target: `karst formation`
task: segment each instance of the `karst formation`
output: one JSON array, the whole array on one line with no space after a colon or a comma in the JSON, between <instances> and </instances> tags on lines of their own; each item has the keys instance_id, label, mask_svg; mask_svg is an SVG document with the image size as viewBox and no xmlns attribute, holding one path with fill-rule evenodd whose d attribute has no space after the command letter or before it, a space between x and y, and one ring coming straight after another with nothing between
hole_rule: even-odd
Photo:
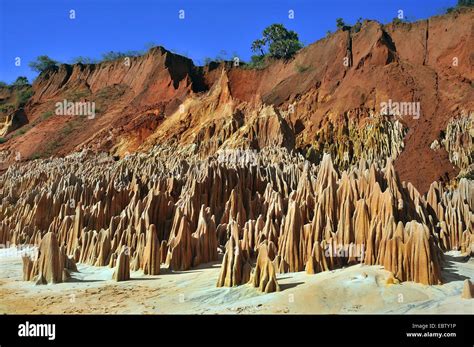
<instances>
[{"instance_id":1,"label":"karst formation","mask_svg":"<svg viewBox=\"0 0 474 347\"><path fill-rule=\"evenodd\" d=\"M119 282L131 280L137 270L148 276L167 276L205 267L219 266L215 291L243 285L266 294L285 290L280 274L299 272L309 276L358 264L379 265L391 273L385 283L415 282L425 285L442 285L446 253L454 250L469 258L474 255L473 115L472 66L464 63L472 58L472 29L474 10L467 9L422 21L384 25L368 19L362 22L358 31L343 28L300 50L290 61L274 60L260 70L221 61L198 67L189 59L157 46L140 56L131 57L129 67L116 60L92 64L62 64L39 75L31 87L0 87L0 105L11 104L25 88L32 94L20 109L1 108L0 120L0 243L15 246L29 245L35 252L23 256L23 280L41 284L66 282L84 264L114 271L110 279ZM84 100L97 103L98 112L95 118L53 114L54 104L65 99ZM423 111L419 117L380 112L381 103L393 100L419 101ZM462 297L472 297L472 284L466 281ZM461 63L453 68L451 55L455 53ZM349 66L340 65L348 53L351 57Z\"/></svg>"},{"instance_id":2,"label":"karst formation","mask_svg":"<svg viewBox=\"0 0 474 347\"><path fill-rule=\"evenodd\" d=\"M105 155L98 156L86 151L64 157L9 166L1 185L0 228L2 239L15 245L34 244L39 247L38 260L24 259L24 279L45 283L57 283L65 280L76 262L99 266L114 266L114 279L121 281L130 279L130 271L143 270L145 274L160 275L160 267L166 267L173 271L184 271L219 259L219 253L223 253L222 264L217 286L236 286L248 283L266 293L279 290L276 273L303 271L312 274L359 263L383 265L398 281L412 281L424 284L442 284L440 272L444 251L456 249L468 254L472 251L473 237L474 184L462 178L456 188L447 188L433 182L427 194L422 195L409 183L401 182L389 159L383 168L361 160L358 165L341 172L335 169L330 156L326 154L317 166L298 154L281 148L269 147L262 150L227 150L204 159L173 147L155 147L152 151L129 156L119 162Z\"/></svg>"}]
</instances>

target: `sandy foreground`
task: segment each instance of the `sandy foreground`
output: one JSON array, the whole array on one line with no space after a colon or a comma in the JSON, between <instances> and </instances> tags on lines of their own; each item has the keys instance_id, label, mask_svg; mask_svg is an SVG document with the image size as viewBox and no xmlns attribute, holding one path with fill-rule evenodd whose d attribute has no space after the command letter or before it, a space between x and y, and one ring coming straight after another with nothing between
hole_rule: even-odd
<instances>
[{"instance_id":1,"label":"sandy foreground","mask_svg":"<svg viewBox=\"0 0 474 347\"><path fill-rule=\"evenodd\" d=\"M213 314L217 313L232 314L238 313L255 314L261 313L330 314L385 313L430 313L434 314L461 313L474 314L474 300L461 299L463 281L467 278L474 280L474 259L463 258L459 252L447 252L443 270L444 285L429 286L408 282L400 284L385 284L390 273L379 266L356 265L345 268L309 276L305 272L278 274L278 280L282 291L264 295L249 285L227 288L215 288L220 269L220 261L204 265L189 271L173 272L163 269L161 274L156 276L145 276L141 271L131 272L131 281L117 282L112 280L113 268L77 264L79 272L72 273L72 277L67 283L42 285L22 281L22 267L21 252L14 252L10 249L0 249L0 314L99 314L114 313L137 314Z\"/></svg>"}]
</instances>

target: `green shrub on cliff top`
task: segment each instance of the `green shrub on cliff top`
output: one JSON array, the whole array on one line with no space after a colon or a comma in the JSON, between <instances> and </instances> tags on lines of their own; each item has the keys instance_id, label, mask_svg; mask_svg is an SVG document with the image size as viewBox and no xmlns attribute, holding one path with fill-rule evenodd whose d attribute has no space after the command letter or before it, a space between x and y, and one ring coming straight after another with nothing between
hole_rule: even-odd
<instances>
[{"instance_id":1,"label":"green shrub on cliff top","mask_svg":"<svg viewBox=\"0 0 474 347\"><path fill-rule=\"evenodd\" d=\"M291 30L286 29L282 24L273 24L264 29L262 34L262 38L255 40L252 44L251 48L253 52L260 53L260 57L268 56L277 59L289 59L293 57L299 49L303 47L302 43L299 41L298 34Z\"/></svg>"},{"instance_id":2,"label":"green shrub on cliff top","mask_svg":"<svg viewBox=\"0 0 474 347\"><path fill-rule=\"evenodd\" d=\"M30 68L35 71L41 73L49 69L57 67L59 63L45 55L37 56L36 60L29 63Z\"/></svg>"}]
</instances>

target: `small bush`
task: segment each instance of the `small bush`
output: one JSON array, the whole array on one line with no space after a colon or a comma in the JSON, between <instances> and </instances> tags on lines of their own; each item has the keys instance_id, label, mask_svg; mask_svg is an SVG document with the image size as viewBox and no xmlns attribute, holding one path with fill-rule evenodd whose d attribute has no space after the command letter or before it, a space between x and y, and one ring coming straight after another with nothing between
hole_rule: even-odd
<instances>
[{"instance_id":1,"label":"small bush","mask_svg":"<svg viewBox=\"0 0 474 347\"><path fill-rule=\"evenodd\" d=\"M29 159L31 160L35 160L41 158L41 153L37 152L36 152L32 154Z\"/></svg>"},{"instance_id":2,"label":"small bush","mask_svg":"<svg viewBox=\"0 0 474 347\"><path fill-rule=\"evenodd\" d=\"M10 103L5 103L7 104L0 105L0 112L5 113L12 111L17 107L14 104Z\"/></svg>"},{"instance_id":3,"label":"small bush","mask_svg":"<svg viewBox=\"0 0 474 347\"><path fill-rule=\"evenodd\" d=\"M30 89L26 89L28 90L23 90L19 92L18 97L18 107L20 108L24 107L33 94L33 91Z\"/></svg>"},{"instance_id":4,"label":"small bush","mask_svg":"<svg viewBox=\"0 0 474 347\"><path fill-rule=\"evenodd\" d=\"M66 124L61 131L61 135L62 137L66 137L70 135L76 128L77 124L75 124L70 122Z\"/></svg>"},{"instance_id":5,"label":"small bush","mask_svg":"<svg viewBox=\"0 0 474 347\"><path fill-rule=\"evenodd\" d=\"M90 93L88 90L84 89L82 90L73 90L66 94L68 102L69 101L76 102L90 95Z\"/></svg>"},{"instance_id":6,"label":"small bush","mask_svg":"<svg viewBox=\"0 0 474 347\"><path fill-rule=\"evenodd\" d=\"M267 67L267 57L265 56L257 55L253 55L251 58L251 62L242 66L245 69L256 69L258 70L263 69Z\"/></svg>"},{"instance_id":7,"label":"small bush","mask_svg":"<svg viewBox=\"0 0 474 347\"><path fill-rule=\"evenodd\" d=\"M303 73L309 70L310 68L310 66L305 66L297 64L296 64L295 68L298 73Z\"/></svg>"},{"instance_id":8,"label":"small bush","mask_svg":"<svg viewBox=\"0 0 474 347\"><path fill-rule=\"evenodd\" d=\"M363 22L362 18L359 18L355 24L354 24L352 28L353 32L357 33L361 30L362 26L362 22Z\"/></svg>"},{"instance_id":9,"label":"small bush","mask_svg":"<svg viewBox=\"0 0 474 347\"><path fill-rule=\"evenodd\" d=\"M458 1L455 7L451 7L447 8L446 13L450 13L459 12L459 9L465 7L474 7L474 0L458 0Z\"/></svg>"},{"instance_id":10,"label":"small bush","mask_svg":"<svg viewBox=\"0 0 474 347\"><path fill-rule=\"evenodd\" d=\"M48 112L44 112L40 117L42 121L46 120L52 116L53 114L53 112L51 111L46 111Z\"/></svg>"},{"instance_id":11,"label":"small bush","mask_svg":"<svg viewBox=\"0 0 474 347\"><path fill-rule=\"evenodd\" d=\"M337 18L336 21L336 25L338 29L341 29L345 27L346 25L342 18Z\"/></svg>"},{"instance_id":12,"label":"small bush","mask_svg":"<svg viewBox=\"0 0 474 347\"><path fill-rule=\"evenodd\" d=\"M125 57L125 54L123 53L111 51L102 54L102 62L114 61L114 60Z\"/></svg>"},{"instance_id":13,"label":"small bush","mask_svg":"<svg viewBox=\"0 0 474 347\"><path fill-rule=\"evenodd\" d=\"M28 81L27 77L21 76L19 76L12 85L15 86L22 86L29 85L29 81Z\"/></svg>"},{"instance_id":14,"label":"small bush","mask_svg":"<svg viewBox=\"0 0 474 347\"><path fill-rule=\"evenodd\" d=\"M137 57L143 54L143 52L137 51L132 51L120 52L110 51L103 54L102 53L102 58L101 62L105 62L114 61L121 58L130 57Z\"/></svg>"},{"instance_id":15,"label":"small bush","mask_svg":"<svg viewBox=\"0 0 474 347\"><path fill-rule=\"evenodd\" d=\"M37 56L36 60L29 63L30 68L35 71L41 73L49 69L56 68L58 67L59 63L45 55Z\"/></svg>"},{"instance_id":16,"label":"small bush","mask_svg":"<svg viewBox=\"0 0 474 347\"><path fill-rule=\"evenodd\" d=\"M396 17L394 19L393 17L392 23L396 25L403 23L403 22L400 18Z\"/></svg>"},{"instance_id":17,"label":"small bush","mask_svg":"<svg viewBox=\"0 0 474 347\"><path fill-rule=\"evenodd\" d=\"M457 7L474 7L474 0L458 0Z\"/></svg>"},{"instance_id":18,"label":"small bush","mask_svg":"<svg viewBox=\"0 0 474 347\"><path fill-rule=\"evenodd\" d=\"M13 138L24 134L29 130L27 127L23 127L17 131L14 133L13 133L11 137Z\"/></svg>"},{"instance_id":19,"label":"small bush","mask_svg":"<svg viewBox=\"0 0 474 347\"><path fill-rule=\"evenodd\" d=\"M8 140L6 138L0 137L0 144L4 143Z\"/></svg>"},{"instance_id":20,"label":"small bush","mask_svg":"<svg viewBox=\"0 0 474 347\"><path fill-rule=\"evenodd\" d=\"M95 59L88 57L79 56L72 59L71 62L73 64L84 64L82 65L90 64L94 64L98 62Z\"/></svg>"}]
</instances>

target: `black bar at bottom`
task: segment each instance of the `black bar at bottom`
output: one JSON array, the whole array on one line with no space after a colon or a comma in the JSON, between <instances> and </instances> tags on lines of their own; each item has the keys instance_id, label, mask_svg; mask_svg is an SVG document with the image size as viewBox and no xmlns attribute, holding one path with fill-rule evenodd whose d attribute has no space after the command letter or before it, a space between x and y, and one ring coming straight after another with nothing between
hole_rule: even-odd
<instances>
[{"instance_id":1,"label":"black bar at bottom","mask_svg":"<svg viewBox=\"0 0 474 347\"><path fill-rule=\"evenodd\" d=\"M0 319L0 346L23 344L130 344L136 345L152 343L156 345L171 344L222 344L226 342L249 344L270 344L275 343L288 345L305 344L314 345L323 342L330 344L350 344L433 345L474 345L474 315L243 315L117 315L2 315ZM52 326L37 326L31 324L54 324L54 339L52 339ZM48 336L21 336L41 333Z\"/></svg>"}]
</instances>

